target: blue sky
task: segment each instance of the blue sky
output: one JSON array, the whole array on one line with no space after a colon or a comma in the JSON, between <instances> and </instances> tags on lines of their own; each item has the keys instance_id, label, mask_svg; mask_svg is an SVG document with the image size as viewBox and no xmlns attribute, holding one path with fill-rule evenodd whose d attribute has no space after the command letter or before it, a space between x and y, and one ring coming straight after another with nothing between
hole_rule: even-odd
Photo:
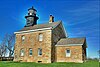
<instances>
[{"instance_id":1,"label":"blue sky","mask_svg":"<svg viewBox=\"0 0 100 67\"><path fill-rule=\"evenodd\" d=\"M100 34L99 25L99 9L100 1L98 0L67 0L0 0L0 38L2 38L3 37L5 33L14 33L14 32L19 30L23 28L26 22L24 16L27 15L27 9L33 6L37 9L37 16L39 17L38 24L47 23L49 19L49 15L51 14L55 17L55 21L57 21L62 20L65 28L70 38L71 37L86 37L87 41L87 45L88 45L87 51L88 57L98 57L98 53L97 52L99 49L100 41L99 43L100 38L98 37L100 37L99 32Z\"/></svg>"}]
</instances>

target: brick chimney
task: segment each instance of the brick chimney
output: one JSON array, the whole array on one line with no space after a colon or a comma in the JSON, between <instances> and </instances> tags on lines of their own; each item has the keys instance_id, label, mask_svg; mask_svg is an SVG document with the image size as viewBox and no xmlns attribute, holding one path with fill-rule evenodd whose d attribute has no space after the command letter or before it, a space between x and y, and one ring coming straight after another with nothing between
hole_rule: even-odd
<instances>
[{"instance_id":1,"label":"brick chimney","mask_svg":"<svg viewBox=\"0 0 100 67\"><path fill-rule=\"evenodd\" d=\"M51 15L50 14L49 23L55 22L54 21L54 17Z\"/></svg>"}]
</instances>

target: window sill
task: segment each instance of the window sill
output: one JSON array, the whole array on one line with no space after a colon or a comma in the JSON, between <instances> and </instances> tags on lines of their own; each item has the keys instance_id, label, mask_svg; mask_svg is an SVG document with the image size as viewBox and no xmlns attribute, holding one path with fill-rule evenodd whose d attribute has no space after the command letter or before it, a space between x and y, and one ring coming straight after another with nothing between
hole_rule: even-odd
<instances>
[{"instance_id":1,"label":"window sill","mask_svg":"<svg viewBox=\"0 0 100 67\"><path fill-rule=\"evenodd\" d=\"M28 55L31 56L33 55Z\"/></svg>"},{"instance_id":2,"label":"window sill","mask_svg":"<svg viewBox=\"0 0 100 67\"><path fill-rule=\"evenodd\" d=\"M39 55L37 56L41 56L43 55Z\"/></svg>"},{"instance_id":3,"label":"window sill","mask_svg":"<svg viewBox=\"0 0 100 67\"><path fill-rule=\"evenodd\" d=\"M69 58L72 56L65 56Z\"/></svg>"},{"instance_id":4,"label":"window sill","mask_svg":"<svg viewBox=\"0 0 100 67\"><path fill-rule=\"evenodd\" d=\"M23 57L25 56L21 56L19 57Z\"/></svg>"}]
</instances>

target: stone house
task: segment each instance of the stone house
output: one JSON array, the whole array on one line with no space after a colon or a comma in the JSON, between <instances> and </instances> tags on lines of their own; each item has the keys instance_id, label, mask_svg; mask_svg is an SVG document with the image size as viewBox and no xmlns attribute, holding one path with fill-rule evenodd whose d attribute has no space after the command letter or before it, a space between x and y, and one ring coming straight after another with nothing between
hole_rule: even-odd
<instances>
[{"instance_id":1,"label":"stone house","mask_svg":"<svg viewBox=\"0 0 100 67\"><path fill-rule=\"evenodd\" d=\"M54 17L51 15L50 14L49 22L45 24L37 24L37 20L39 19L36 15L36 8L35 10L32 6L32 8L28 9L28 16L25 16L26 20L26 24L24 28L16 32L13 33L16 35L15 49L14 52L14 61L31 62L47 63L58 62L81 62L81 63L85 61L86 57L86 46L87 48L86 42L86 38L68 38L67 34L62 23L62 21L60 21L54 22Z\"/></svg>"}]
</instances>

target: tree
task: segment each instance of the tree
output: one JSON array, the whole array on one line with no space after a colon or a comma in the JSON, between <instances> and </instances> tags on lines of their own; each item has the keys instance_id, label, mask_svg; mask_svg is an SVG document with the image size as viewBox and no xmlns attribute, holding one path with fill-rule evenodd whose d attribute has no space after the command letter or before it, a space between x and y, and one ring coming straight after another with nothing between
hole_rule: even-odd
<instances>
[{"instance_id":1,"label":"tree","mask_svg":"<svg viewBox=\"0 0 100 67\"><path fill-rule=\"evenodd\" d=\"M10 58L13 54L14 52L14 47L15 39L15 35L13 34L6 34L2 40L1 47L0 51L1 49L0 53L1 53L0 55L4 55L2 53L3 51L4 53L9 55Z\"/></svg>"},{"instance_id":2,"label":"tree","mask_svg":"<svg viewBox=\"0 0 100 67\"><path fill-rule=\"evenodd\" d=\"M5 56L7 52L7 50L4 43L2 42L0 45L0 57L5 57Z\"/></svg>"}]
</instances>

